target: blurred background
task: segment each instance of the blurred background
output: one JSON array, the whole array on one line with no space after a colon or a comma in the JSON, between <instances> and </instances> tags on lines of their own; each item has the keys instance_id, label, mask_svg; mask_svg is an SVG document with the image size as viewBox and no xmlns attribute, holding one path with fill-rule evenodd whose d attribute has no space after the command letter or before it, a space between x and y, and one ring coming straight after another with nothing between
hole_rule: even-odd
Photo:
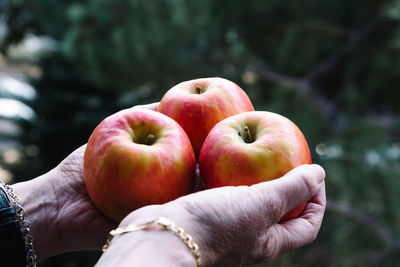
<instances>
[{"instance_id":1,"label":"blurred background","mask_svg":"<svg viewBox=\"0 0 400 267\"><path fill-rule=\"evenodd\" d=\"M313 160L325 167L328 202L326 214L319 236L311 245L282 255L265 266L400 266L400 9L400 0L314 0L294 1L210 0L194 1L172 0L90 0L80 1L58 0L0 0L0 179L10 183L31 179L53 168L73 150L87 141L93 129L103 118L123 108L159 101L164 93L177 83L195 78L218 76L234 81L247 92L256 109L277 112L289 118L299 126L309 143ZM100 252L74 252L41 261L38 266L92 266L99 256Z\"/></svg>"}]
</instances>

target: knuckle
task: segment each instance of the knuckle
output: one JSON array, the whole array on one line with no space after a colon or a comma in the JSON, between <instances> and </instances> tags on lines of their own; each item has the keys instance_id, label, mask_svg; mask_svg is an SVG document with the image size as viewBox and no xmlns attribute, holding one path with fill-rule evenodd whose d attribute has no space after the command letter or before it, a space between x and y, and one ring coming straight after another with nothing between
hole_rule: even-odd
<instances>
[{"instance_id":1,"label":"knuckle","mask_svg":"<svg viewBox=\"0 0 400 267\"><path fill-rule=\"evenodd\" d=\"M314 239L316 239L318 235L317 236L317 232L313 232L310 239L310 243L314 241L316 240Z\"/></svg>"},{"instance_id":2,"label":"knuckle","mask_svg":"<svg viewBox=\"0 0 400 267\"><path fill-rule=\"evenodd\" d=\"M275 258L277 257L280 252L280 244L279 240L280 240L276 233L274 233L270 231L266 232L266 237L265 242L262 246L263 249L259 252L259 255L257 255L257 262L265 262L270 261Z\"/></svg>"},{"instance_id":3,"label":"knuckle","mask_svg":"<svg viewBox=\"0 0 400 267\"><path fill-rule=\"evenodd\" d=\"M268 223L270 223L280 218L283 212L282 201L281 202L282 197L279 193L278 190L274 190L274 188L270 186L266 187L261 188L259 187L255 187L258 189L253 191L253 197L257 198L257 202L261 203L260 207L260 211L259 214L262 214L263 219L269 219L272 221Z\"/></svg>"},{"instance_id":4,"label":"knuckle","mask_svg":"<svg viewBox=\"0 0 400 267\"><path fill-rule=\"evenodd\" d=\"M304 188L308 194L310 196L316 193L317 189L317 184L315 180L316 179L313 179L312 173L306 168L302 168L300 172L298 172L298 175L302 183L305 188Z\"/></svg>"},{"instance_id":5,"label":"knuckle","mask_svg":"<svg viewBox=\"0 0 400 267\"><path fill-rule=\"evenodd\" d=\"M310 234L308 242L309 243L313 242L313 241L317 238L318 234L319 227L318 227L312 223L310 223L310 228L309 232Z\"/></svg>"}]
</instances>

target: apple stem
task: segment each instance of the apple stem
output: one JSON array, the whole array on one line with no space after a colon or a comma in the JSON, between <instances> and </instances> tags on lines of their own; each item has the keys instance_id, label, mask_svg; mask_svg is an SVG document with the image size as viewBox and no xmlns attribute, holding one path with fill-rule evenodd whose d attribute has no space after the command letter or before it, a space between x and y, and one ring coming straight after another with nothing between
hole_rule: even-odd
<instances>
[{"instance_id":1,"label":"apple stem","mask_svg":"<svg viewBox=\"0 0 400 267\"><path fill-rule=\"evenodd\" d=\"M199 85L195 85L197 86L195 87L197 91L198 94L201 94L202 89Z\"/></svg>"},{"instance_id":2,"label":"apple stem","mask_svg":"<svg viewBox=\"0 0 400 267\"><path fill-rule=\"evenodd\" d=\"M244 130L246 134L246 142L248 143L252 143L251 133L249 128L247 127L249 126L244 126Z\"/></svg>"},{"instance_id":3,"label":"apple stem","mask_svg":"<svg viewBox=\"0 0 400 267\"><path fill-rule=\"evenodd\" d=\"M149 134L146 139L145 143L148 145L152 145L154 142L155 136L153 134Z\"/></svg>"}]
</instances>

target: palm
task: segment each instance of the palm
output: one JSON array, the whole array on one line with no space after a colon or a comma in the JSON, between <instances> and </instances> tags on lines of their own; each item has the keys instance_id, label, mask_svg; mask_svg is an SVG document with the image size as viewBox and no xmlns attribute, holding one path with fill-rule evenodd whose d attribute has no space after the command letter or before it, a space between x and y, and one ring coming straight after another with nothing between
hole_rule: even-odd
<instances>
[{"instance_id":1,"label":"palm","mask_svg":"<svg viewBox=\"0 0 400 267\"><path fill-rule=\"evenodd\" d=\"M58 222L60 229L69 229L67 235L76 234L79 238L62 237L66 241L66 251L70 248L78 249L75 242L78 242L79 249L99 249L104 242L109 231L117 225L105 217L94 205L90 199L83 181L83 157L86 146L82 146L76 150L65 159L60 164L54 171L54 183L57 187L56 191L59 195L60 201L58 218L64 218Z\"/></svg>"}]
</instances>

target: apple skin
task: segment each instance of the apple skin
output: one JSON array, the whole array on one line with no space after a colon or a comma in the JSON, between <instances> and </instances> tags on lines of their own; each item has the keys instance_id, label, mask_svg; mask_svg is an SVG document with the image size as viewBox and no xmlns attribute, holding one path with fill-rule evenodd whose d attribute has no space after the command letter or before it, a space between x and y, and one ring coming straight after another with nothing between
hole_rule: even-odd
<instances>
[{"instance_id":1,"label":"apple skin","mask_svg":"<svg viewBox=\"0 0 400 267\"><path fill-rule=\"evenodd\" d=\"M172 118L180 124L187 134L192 144L197 159L202 145L210 131L218 122L230 116L243 112L254 111L254 108L247 94L236 84L226 79L216 77L214 78L202 78L183 82L171 88L161 99L158 111Z\"/></svg>"},{"instance_id":2,"label":"apple skin","mask_svg":"<svg viewBox=\"0 0 400 267\"><path fill-rule=\"evenodd\" d=\"M311 155L305 138L299 128L292 122L288 119L275 113L262 111L254 111L238 114L230 117L220 122L211 130L204 143L201 149L199 160L200 174L206 188L213 188L223 186L251 185L257 183L272 180L281 177L292 169L303 164L311 164ZM281 218L281 222L298 217L300 213L304 210L306 203L303 204L291 210ZM248 137L249 133L251 137L250 141ZM248 131L244 129L247 127Z\"/></svg>"},{"instance_id":3,"label":"apple skin","mask_svg":"<svg viewBox=\"0 0 400 267\"><path fill-rule=\"evenodd\" d=\"M196 162L193 150L189 139L182 128L172 119L155 111L137 108L132 108L115 113L101 122L93 132L88 142L84 157L84 181L90 197L100 211L115 222L119 222L130 212L146 205L159 204L167 202L192 192L193 188ZM151 133L155 138L148 137Z\"/></svg>"}]
</instances>

